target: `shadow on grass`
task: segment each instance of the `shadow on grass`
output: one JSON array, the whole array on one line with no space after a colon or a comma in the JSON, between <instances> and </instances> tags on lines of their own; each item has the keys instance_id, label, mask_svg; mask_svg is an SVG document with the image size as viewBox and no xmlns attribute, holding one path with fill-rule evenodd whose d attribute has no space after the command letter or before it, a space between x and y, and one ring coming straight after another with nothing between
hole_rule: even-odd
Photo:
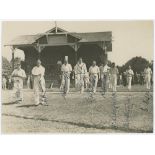
<instances>
[{"instance_id":1,"label":"shadow on grass","mask_svg":"<svg viewBox=\"0 0 155 155\"><path fill-rule=\"evenodd\" d=\"M2 105L13 105L18 103L16 102L8 102L6 103L2 103Z\"/></svg>"},{"instance_id":2,"label":"shadow on grass","mask_svg":"<svg viewBox=\"0 0 155 155\"><path fill-rule=\"evenodd\" d=\"M19 108L27 108L31 107L35 107L39 106L34 104L30 104L28 105L20 105L16 107Z\"/></svg>"},{"instance_id":3,"label":"shadow on grass","mask_svg":"<svg viewBox=\"0 0 155 155\"><path fill-rule=\"evenodd\" d=\"M153 130L149 130L135 129L127 128L123 127L111 126L107 126L95 125L83 123L77 122L78 123L74 122L60 120L56 120L45 118L38 118L30 116L23 116L11 114L6 114L4 113L1 115L6 116L10 116L18 118L27 119L33 120L46 121L59 123L63 123L76 126L81 127L88 128L97 129L104 130L109 129L117 131L121 131L127 133L153 133Z\"/></svg>"}]
</instances>

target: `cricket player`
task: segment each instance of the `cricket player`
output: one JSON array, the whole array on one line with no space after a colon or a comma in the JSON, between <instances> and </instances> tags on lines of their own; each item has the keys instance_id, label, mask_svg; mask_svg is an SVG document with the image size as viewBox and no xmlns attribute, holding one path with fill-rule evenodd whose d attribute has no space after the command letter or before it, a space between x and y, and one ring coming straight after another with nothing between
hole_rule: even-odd
<instances>
[{"instance_id":1,"label":"cricket player","mask_svg":"<svg viewBox=\"0 0 155 155\"><path fill-rule=\"evenodd\" d=\"M69 93L70 85L70 75L72 71L72 67L68 62L68 56L65 56L64 64L63 64L61 68L62 74L62 78L61 87L59 88L63 89L64 95L67 95Z\"/></svg>"},{"instance_id":2,"label":"cricket player","mask_svg":"<svg viewBox=\"0 0 155 155\"><path fill-rule=\"evenodd\" d=\"M45 97L45 90L46 92L45 83L44 75L45 73L45 69L41 64L41 60L37 60L37 64L32 70L33 85L34 93L35 105L44 104L43 98L44 99Z\"/></svg>"},{"instance_id":3,"label":"cricket player","mask_svg":"<svg viewBox=\"0 0 155 155\"><path fill-rule=\"evenodd\" d=\"M76 64L74 68L75 80L75 84L76 88L80 88L80 93L83 93L84 89L84 81L85 75L87 72L86 64L84 62L83 64L82 58L79 58L79 60L77 64Z\"/></svg>"},{"instance_id":4,"label":"cricket player","mask_svg":"<svg viewBox=\"0 0 155 155\"><path fill-rule=\"evenodd\" d=\"M148 64L147 66L144 70L145 80L146 84L146 88L149 90L151 86L151 81L152 71L150 67L149 66Z\"/></svg>"},{"instance_id":5,"label":"cricket player","mask_svg":"<svg viewBox=\"0 0 155 155\"><path fill-rule=\"evenodd\" d=\"M132 71L131 67L130 65L127 71L126 70L127 76L128 86L128 90L131 90L132 79L134 75L133 69Z\"/></svg>"},{"instance_id":6,"label":"cricket player","mask_svg":"<svg viewBox=\"0 0 155 155\"><path fill-rule=\"evenodd\" d=\"M2 87L5 91L6 90L6 86L7 80L3 75L2 80Z\"/></svg>"},{"instance_id":7,"label":"cricket player","mask_svg":"<svg viewBox=\"0 0 155 155\"><path fill-rule=\"evenodd\" d=\"M112 87L111 77L110 72L110 68L109 70L109 74L108 79L109 77L108 82L108 88L111 89Z\"/></svg>"},{"instance_id":8,"label":"cricket player","mask_svg":"<svg viewBox=\"0 0 155 155\"><path fill-rule=\"evenodd\" d=\"M86 90L88 90L90 83L89 76L89 72L87 72L86 74L85 72L84 78L84 82Z\"/></svg>"},{"instance_id":9,"label":"cricket player","mask_svg":"<svg viewBox=\"0 0 155 155\"><path fill-rule=\"evenodd\" d=\"M102 63L100 67L99 66L100 71L101 85L101 87L103 91L103 96L105 93L106 91L107 93L107 85L109 81L109 71L110 67L106 64L108 63L106 61L104 65Z\"/></svg>"},{"instance_id":10,"label":"cricket player","mask_svg":"<svg viewBox=\"0 0 155 155\"><path fill-rule=\"evenodd\" d=\"M96 61L93 61L93 63L91 67L89 69L90 78L90 82L93 94L94 93L96 93L97 86L98 80L100 77L100 72L99 68L96 64Z\"/></svg>"},{"instance_id":11,"label":"cricket player","mask_svg":"<svg viewBox=\"0 0 155 155\"><path fill-rule=\"evenodd\" d=\"M13 90L13 94L15 94L15 102L17 103L21 103L23 100L23 81L26 77L25 71L22 69L21 68L21 64L20 61L17 65L17 68L12 72L11 77L12 78L13 78L14 83Z\"/></svg>"},{"instance_id":12,"label":"cricket player","mask_svg":"<svg viewBox=\"0 0 155 155\"><path fill-rule=\"evenodd\" d=\"M118 91L116 90L117 82L117 76L119 72L118 71L117 66L116 68L115 63L112 63L112 65L109 71L111 78L112 91L114 92Z\"/></svg>"}]
</instances>

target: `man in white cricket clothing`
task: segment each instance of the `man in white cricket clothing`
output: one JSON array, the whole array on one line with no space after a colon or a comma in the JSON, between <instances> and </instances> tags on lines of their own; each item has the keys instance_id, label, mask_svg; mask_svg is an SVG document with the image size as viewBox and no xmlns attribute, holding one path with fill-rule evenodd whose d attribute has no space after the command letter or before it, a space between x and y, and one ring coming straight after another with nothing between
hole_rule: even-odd
<instances>
[{"instance_id":1,"label":"man in white cricket clothing","mask_svg":"<svg viewBox=\"0 0 155 155\"><path fill-rule=\"evenodd\" d=\"M15 93L15 102L17 103L21 103L23 100L23 79L27 78L26 77L25 71L21 68L21 64L19 61L17 64L17 68L12 72L11 77L12 77L14 82L13 91L13 96Z\"/></svg>"},{"instance_id":2,"label":"man in white cricket clothing","mask_svg":"<svg viewBox=\"0 0 155 155\"><path fill-rule=\"evenodd\" d=\"M146 88L149 90L151 87L151 81L152 71L150 67L149 66L148 64L147 66L144 70L145 81L146 83Z\"/></svg>"},{"instance_id":3,"label":"man in white cricket clothing","mask_svg":"<svg viewBox=\"0 0 155 155\"><path fill-rule=\"evenodd\" d=\"M85 75L87 72L86 64L84 62L83 64L82 58L79 58L79 60L77 64L76 64L74 68L75 78L75 84L76 88L80 88L80 92L83 93L84 89L84 81Z\"/></svg>"},{"instance_id":4,"label":"man in white cricket clothing","mask_svg":"<svg viewBox=\"0 0 155 155\"><path fill-rule=\"evenodd\" d=\"M115 92L117 91L116 86L117 88L117 77L119 73L117 67L116 68L115 63L112 63L110 70L109 69L110 76L111 80L110 78L111 81L112 91Z\"/></svg>"},{"instance_id":5,"label":"man in white cricket clothing","mask_svg":"<svg viewBox=\"0 0 155 155\"><path fill-rule=\"evenodd\" d=\"M104 95L106 91L107 93L107 88L108 90L107 86L109 79L109 72L110 68L107 64L107 62L105 62L104 66L102 63L100 67L99 66L100 71L101 85L103 92Z\"/></svg>"},{"instance_id":6,"label":"man in white cricket clothing","mask_svg":"<svg viewBox=\"0 0 155 155\"><path fill-rule=\"evenodd\" d=\"M62 65L61 70L62 74L62 78L61 87L59 88L63 89L64 95L67 95L69 93L70 85L70 75L72 71L72 67L68 62L68 56L65 56L64 64Z\"/></svg>"},{"instance_id":7,"label":"man in white cricket clothing","mask_svg":"<svg viewBox=\"0 0 155 155\"><path fill-rule=\"evenodd\" d=\"M129 67L126 73L127 73L127 78L128 86L128 90L131 90L132 80L133 75L134 77L134 73L132 69L131 70L131 66L129 66Z\"/></svg>"},{"instance_id":8,"label":"man in white cricket clothing","mask_svg":"<svg viewBox=\"0 0 155 155\"><path fill-rule=\"evenodd\" d=\"M45 93L46 88L45 87L45 78L44 80L45 68L41 65L41 61L39 60L37 60L37 64L32 70L33 83L34 95L35 101L35 105L44 104L44 102L42 102L43 96Z\"/></svg>"},{"instance_id":9,"label":"man in white cricket clothing","mask_svg":"<svg viewBox=\"0 0 155 155\"><path fill-rule=\"evenodd\" d=\"M5 91L6 90L6 86L7 80L4 75L2 78L2 87Z\"/></svg>"},{"instance_id":10,"label":"man in white cricket clothing","mask_svg":"<svg viewBox=\"0 0 155 155\"><path fill-rule=\"evenodd\" d=\"M91 67L89 69L90 78L90 82L93 94L94 93L96 93L97 86L98 80L100 77L100 72L99 68L96 64L96 61L93 61L93 63Z\"/></svg>"}]
</instances>

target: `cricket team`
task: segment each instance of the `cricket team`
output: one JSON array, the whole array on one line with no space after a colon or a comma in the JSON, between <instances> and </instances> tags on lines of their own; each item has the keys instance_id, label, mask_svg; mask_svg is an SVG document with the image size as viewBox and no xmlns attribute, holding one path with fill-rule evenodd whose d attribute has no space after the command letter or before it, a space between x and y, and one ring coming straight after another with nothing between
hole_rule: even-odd
<instances>
[{"instance_id":1,"label":"cricket team","mask_svg":"<svg viewBox=\"0 0 155 155\"><path fill-rule=\"evenodd\" d=\"M99 67L96 65L96 61L92 61L92 67L91 65L88 72L87 69L86 65L80 57L77 63L73 69L72 68L71 64L68 63L68 57L66 56L64 60L64 64L62 64L61 69L61 81L60 90L63 91L63 94L66 95L69 93L70 85L70 77L72 72L74 73L75 87L79 89L81 94L82 93L83 93L85 88L89 89L90 93L96 93L99 78L101 81L102 95L106 95L105 94L108 90L108 88L112 88L113 93L114 92L118 91L116 90L117 82L117 78L119 73L117 68L113 62L110 68L106 62ZM45 68L41 65L41 61L37 59L37 63L36 65L32 70L31 75L33 82L34 97L35 105L44 104L42 105L47 104L46 99L47 101L46 94L45 81L44 77L45 73ZM16 69L12 72L11 78L12 77L14 82L14 86L13 89L15 100L15 102L20 103L23 101L23 92L22 94L23 86L23 81L26 77L25 71L21 68L21 64L19 62ZM151 82L150 82L152 74L152 71L149 66L147 66L144 71L146 84L146 88L149 90L151 86ZM130 91L131 89L131 83L134 73L130 65L127 71L128 90Z\"/></svg>"}]
</instances>

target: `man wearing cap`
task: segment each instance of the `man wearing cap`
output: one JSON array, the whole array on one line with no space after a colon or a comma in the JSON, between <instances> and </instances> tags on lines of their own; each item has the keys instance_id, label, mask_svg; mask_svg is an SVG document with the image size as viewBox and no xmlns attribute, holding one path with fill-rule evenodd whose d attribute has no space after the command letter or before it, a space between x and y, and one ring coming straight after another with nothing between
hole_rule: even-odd
<instances>
[{"instance_id":1,"label":"man wearing cap","mask_svg":"<svg viewBox=\"0 0 155 155\"><path fill-rule=\"evenodd\" d=\"M83 64L82 58L79 58L79 60L77 64L76 64L74 68L75 78L75 84L77 88L80 88L80 92L83 93L84 89L84 79L85 75L87 72L86 64L84 62Z\"/></svg>"},{"instance_id":2,"label":"man wearing cap","mask_svg":"<svg viewBox=\"0 0 155 155\"><path fill-rule=\"evenodd\" d=\"M93 61L93 63L91 67L89 69L90 78L90 82L93 94L94 93L96 93L96 91L98 80L100 77L100 72L99 68L96 64L96 61Z\"/></svg>"},{"instance_id":3,"label":"man wearing cap","mask_svg":"<svg viewBox=\"0 0 155 155\"><path fill-rule=\"evenodd\" d=\"M134 74L133 69L132 71L131 67L130 65L127 71L127 76L128 86L128 90L131 90L131 86L132 78Z\"/></svg>"},{"instance_id":4,"label":"man wearing cap","mask_svg":"<svg viewBox=\"0 0 155 155\"><path fill-rule=\"evenodd\" d=\"M23 101L23 79L27 78L26 77L25 71L21 68L21 64L19 61L17 64L17 68L12 72L11 77L12 77L14 82L13 91L15 95L15 102L20 103Z\"/></svg>"},{"instance_id":5,"label":"man wearing cap","mask_svg":"<svg viewBox=\"0 0 155 155\"><path fill-rule=\"evenodd\" d=\"M34 95L35 101L35 105L39 105L40 103L43 104L43 100L45 93L45 89L46 91L45 86L45 78L44 80L45 68L41 65L41 61L39 60L37 60L37 64L32 70L33 83Z\"/></svg>"},{"instance_id":6,"label":"man wearing cap","mask_svg":"<svg viewBox=\"0 0 155 155\"><path fill-rule=\"evenodd\" d=\"M68 62L68 56L65 56L64 64L63 64L61 68L62 74L62 78L61 87L59 88L63 89L65 95L69 92L70 84L70 75L72 71L72 67Z\"/></svg>"}]
</instances>

